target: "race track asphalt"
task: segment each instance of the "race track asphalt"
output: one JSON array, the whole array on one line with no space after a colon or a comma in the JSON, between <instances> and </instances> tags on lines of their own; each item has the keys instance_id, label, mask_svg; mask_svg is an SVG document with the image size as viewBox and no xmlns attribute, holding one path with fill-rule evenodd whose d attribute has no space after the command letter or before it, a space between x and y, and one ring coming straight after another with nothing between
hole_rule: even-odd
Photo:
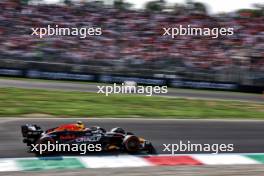
<instances>
[{"instance_id":1,"label":"race track asphalt","mask_svg":"<svg viewBox=\"0 0 264 176\"><path fill-rule=\"evenodd\" d=\"M44 129L54 127L60 124L69 123L73 122L77 120L81 120L89 126L98 125L108 129L119 126L138 135L150 140L154 145L159 154L168 154L168 152L163 152L163 144L178 144L180 140L188 141L199 144L234 144L234 153L264 153L264 142L263 138L264 134L263 125L264 127L264 121L214 120L159 120L125 119L74 119L34 118L6 118L2 117L0 120L0 158L32 157L36 155L27 152L27 148L22 142L22 136L20 132L20 126L27 123L38 124ZM171 167L128 168L104 169L67 170L63 171L33 172L18 172L0 173L0 175L7 176L19 176L30 175L34 176L55 175L71 176L76 175L92 175L99 176L103 175L116 176L127 175L131 176L160 175L165 175L192 176L196 175L203 176L207 175L214 176L262 176L264 169L263 165L254 165L244 166L205 166L191 167L187 166ZM98 90L96 82L87 84L81 83L64 82L31 80L22 80L0 79L0 87L9 87L39 89L72 91L93 92L97 92ZM229 92L213 91L205 91L186 89L169 89L169 93L165 96L191 98L248 101L263 102L263 95L257 94L249 94Z\"/></svg>"},{"instance_id":2,"label":"race track asphalt","mask_svg":"<svg viewBox=\"0 0 264 176\"><path fill-rule=\"evenodd\" d=\"M179 144L180 140L185 141L189 141L194 144L234 144L234 153L250 153L252 152L257 153L264 152L264 142L263 138L264 134L263 125L264 127L264 121L235 121L207 120L151 120L129 119L80 119L88 126L98 125L108 129L118 126L123 128L128 131L134 132L137 136L142 136L149 140L153 143L159 154L170 154L167 152L163 152L164 147L163 144ZM35 155L27 152L27 148L22 142L22 137L20 131L20 126L27 123L40 125L44 129L54 127L60 124L71 123L79 119L45 119L38 118L32 119L10 118L2 118L0 121L0 158L21 157L31 157Z\"/></svg>"},{"instance_id":3,"label":"race track asphalt","mask_svg":"<svg viewBox=\"0 0 264 176\"><path fill-rule=\"evenodd\" d=\"M13 79L9 78L11 79L0 79L0 87L9 87L24 88L35 89L58 90L71 91L92 92L96 92L99 90L97 86L101 84L97 83L99 84L93 83L80 83L68 82L52 81L32 80L24 79L26 80L20 79ZM169 88L168 93L161 96L176 97L192 98L207 99L211 99L230 100L245 101L264 102L264 96L260 94L253 94L233 92L219 91L208 91L202 90L186 89L171 88Z\"/></svg>"}]
</instances>

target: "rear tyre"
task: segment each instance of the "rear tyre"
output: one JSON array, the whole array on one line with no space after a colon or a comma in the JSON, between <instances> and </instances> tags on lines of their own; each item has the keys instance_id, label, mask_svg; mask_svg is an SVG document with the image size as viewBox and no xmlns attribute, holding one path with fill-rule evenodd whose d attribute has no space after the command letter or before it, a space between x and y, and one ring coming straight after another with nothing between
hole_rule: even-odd
<instances>
[{"instance_id":1,"label":"rear tyre","mask_svg":"<svg viewBox=\"0 0 264 176\"><path fill-rule=\"evenodd\" d=\"M43 155L41 156L45 155L44 156L53 154L55 153L55 149L52 149L53 147L48 148L48 145L53 145L55 148L54 144L55 146L55 142L54 139L53 139L50 137L46 137L48 136L40 138L37 142L38 145L39 143L38 147L38 151L35 153L38 155Z\"/></svg>"}]
</instances>

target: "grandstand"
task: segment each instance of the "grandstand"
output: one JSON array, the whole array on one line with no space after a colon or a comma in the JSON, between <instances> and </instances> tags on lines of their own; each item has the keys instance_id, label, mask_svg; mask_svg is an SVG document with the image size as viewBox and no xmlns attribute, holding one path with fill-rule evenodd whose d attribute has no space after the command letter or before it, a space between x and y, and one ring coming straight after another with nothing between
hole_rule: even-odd
<instances>
[{"instance_id":1,"label":"grandstand","mask_svg":"<svg viewBox=\"0 0 264 176\"><path fill-rule=\"evenodd\" d=\"M213 16L187 12L176 13L170 12L148 12L140 10L126 10L95 3L87 3L80 5L63 6L59 5L27 5L21 6L11 1L0 1L0 8L0 52L0 68L19 68L23 69L30 68L54 71L89 72L144 76L154 77L155 75L172 76L179 78L203 81L226 82L231 82L249 85L259 85L264 86L264 28L264 16L253 17L249 14L245 15L233 13ZM41 39L30 35L32 27L43 27L49 24L71 27L91 26L103 28L103 36L81 39L75 36L52 36ZM175 39L162 36L162 27L192 24L201 27L234 27L235 31L233 36L225 36L215 39L202 36L180 36Z\"/></svg>"}]
</instances>

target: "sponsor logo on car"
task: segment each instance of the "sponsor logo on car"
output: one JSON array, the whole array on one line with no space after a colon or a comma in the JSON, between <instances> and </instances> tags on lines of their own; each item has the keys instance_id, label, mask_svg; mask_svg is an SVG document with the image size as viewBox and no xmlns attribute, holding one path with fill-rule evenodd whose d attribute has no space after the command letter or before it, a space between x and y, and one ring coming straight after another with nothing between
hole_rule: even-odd
<instances>
[{"instance_id":1,"label":"sponsor logo on car","mask_svg":"<svg viewBox=\"0 0 264 176\"><path fill-rule=\"evenodd\" d=\"M76 136L74 135L61 135L60 138L62 140L71 140L76 138Z\"/></svg>"}]
</instances>

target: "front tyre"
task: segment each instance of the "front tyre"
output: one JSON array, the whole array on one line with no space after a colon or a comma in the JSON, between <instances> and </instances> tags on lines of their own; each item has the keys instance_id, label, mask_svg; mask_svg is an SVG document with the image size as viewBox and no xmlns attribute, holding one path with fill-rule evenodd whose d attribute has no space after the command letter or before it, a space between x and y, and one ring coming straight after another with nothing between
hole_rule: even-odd
<instances>
[{"instance_id":1,"label":"front tyre","mask_svg":"<svg viewBox=\"0 0 264 176\"><path fill-rule=\"evenodd\" d=\"M140 142L139 138L133 135L129 135L125 137L123 141L123 145L125 150L130 153L134 153L139 152L140 148Z\"/></svg>"}]
</instances>

